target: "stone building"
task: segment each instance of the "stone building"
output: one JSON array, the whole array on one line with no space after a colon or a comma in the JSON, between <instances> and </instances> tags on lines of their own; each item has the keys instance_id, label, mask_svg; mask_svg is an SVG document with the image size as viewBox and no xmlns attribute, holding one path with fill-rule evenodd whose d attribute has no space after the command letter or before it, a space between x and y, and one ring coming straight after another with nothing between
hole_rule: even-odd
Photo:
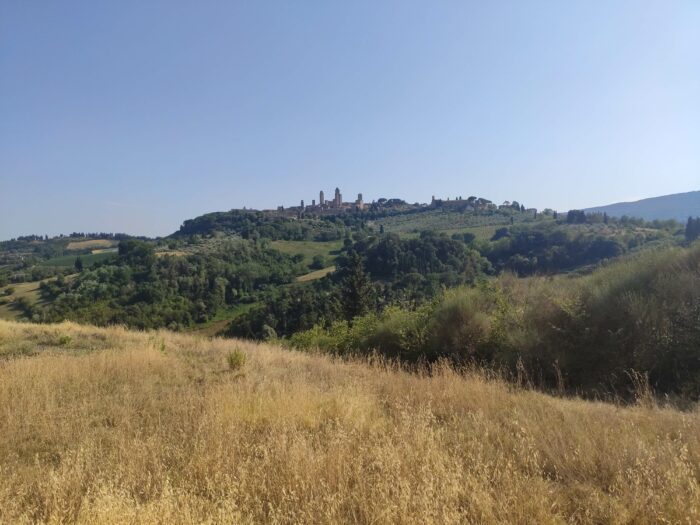
<instances>
[{"instance_id":1,"label":"stone building","mask_svg":"<svg viewBox=\"0 0 700 525\"><path fill-rule=\"evenodd\" d=\"M337 209L341 208L342 206L342 196L339 189L336 186L334 199L333 203L333 207Z\"/></svg>"}]
</instances>

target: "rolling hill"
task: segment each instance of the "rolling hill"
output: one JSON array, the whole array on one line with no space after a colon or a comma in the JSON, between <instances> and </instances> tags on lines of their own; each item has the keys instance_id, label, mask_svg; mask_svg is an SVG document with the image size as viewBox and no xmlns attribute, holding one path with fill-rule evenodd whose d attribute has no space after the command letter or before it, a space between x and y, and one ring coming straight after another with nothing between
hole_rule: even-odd
<instances>
[{"instance_id":1,"label":"rolling hill","mask_svg":"<svg viewBox=\"0 0 700 525\"><path fill-rule=\"evenodd\" d=\"M624 215L632 217L638 217L649 221L674 219L684 224L689 216L695 217L700 216L700 191L688 192L644 199L632 202L624 202L585 209L586 213L606 213L612 217L620 217Z\"/></svg>"},{"instance_id":2,"label":"rolling hill","mask_svg":"<svg viewBox=\"0 0 700 525\"><path fill-rule=\"evenodd\" d=\"M475 371L458 372L443 364L412 374L390 365L288 351L274 345L179 335L167 331L133 332L117 327L102 329L68 323L45 325L0 321L0 458L0 523L393 523L416 524L447 523L697 523L700 519L700 412L658 407L645 396L633 407L548 396Z\"/></svg>"}]
</instances>

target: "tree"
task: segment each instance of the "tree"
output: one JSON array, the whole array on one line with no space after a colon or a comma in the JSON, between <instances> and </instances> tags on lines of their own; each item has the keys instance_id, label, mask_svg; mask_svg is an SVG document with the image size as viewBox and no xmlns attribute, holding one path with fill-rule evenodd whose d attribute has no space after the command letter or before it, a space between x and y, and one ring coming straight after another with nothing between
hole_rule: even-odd
<instances>
[{"instance_id":1,"label":"tree","mask_svg":"<svg viewBox=\"0 0 700 525\"><path fill-rule=\"evenodd\" d=\"M373 301L373 287L371 282L364 269L364 262L361 256L355 252L350 252L346 271L346 275L341 284L341 304L343 312L347 320L351 320L354 318L365 314L371 309Z\"/></svg>"},{"instance_id":2,"label":"tree","mask_svg":"<svg viewBox=\"0 0 700 525\"><path fill-rule=\"evenodd\" d=\"M313 256L312 262L309 266L310 269L314 270L318 270L322 269L326 267L326 260L324 256L319 254Z\"/></svg>"},{"instance_id":3,"label":"tree","mask_svg":"<svg viewBox=\"0 0 700 525\"><path fill-rule=\"evenodd\" d=\"M567 222L571 224L582 224L586 223L586 213L582 210L570 210L567 215Z\"/></svg>"},{"instance_id":4,"label":"tree","mask_svg":"<svg viewBox=\"0 0 700 525\"><path fill-rule=\"evenodd\" d=\"M133 265L148 267L155 263L156 258L153 247L144 241L130 239L121 241L118 246L118 253L121 260L128 264Z\"/></svg>"},{"instance_id":5,"label":"tree","mask_svg":"<svg viewBox=\"0 0 700 525\"><path fill-rule=\"evenodd\" d=\"M83 261L80 255L75 260L74 266L76 271L78 272L82 272L84 267Z\"/></svg>"},{"instance_id":6,"label":"tree","mask_svg":"<svg viewBox=\"0 0 700 525\"><path fill-rule=\"evenodd\" d=\"M466 233L456 233L451 236L451 239L464 242L465 244L469 244L473 242L476 238L475 234L468 232L464 232Z\"/></svg>"},{"instance_id":7,"label":"tree","mask_svg":"<svg viewBox=\"0 0 700 525\"><path fill-rule=\"evenodd\" d=\"M694 241L700 237L700 217L696 218L689 217L686 225L685 234L686 240L690 242Z\"/></svg>"},{"instance_id":8,"label":"tree","mask_svg":"<svg viewBox=\"0 0 700 525\"><path fill-rule=\"evenodd\" d=\"M491 241L496 241L502 238L506 237L510 237L510 235L509 231L507 227L504 227L497 229L493 236L491 237Z\"/></svg>"}]
</instances>

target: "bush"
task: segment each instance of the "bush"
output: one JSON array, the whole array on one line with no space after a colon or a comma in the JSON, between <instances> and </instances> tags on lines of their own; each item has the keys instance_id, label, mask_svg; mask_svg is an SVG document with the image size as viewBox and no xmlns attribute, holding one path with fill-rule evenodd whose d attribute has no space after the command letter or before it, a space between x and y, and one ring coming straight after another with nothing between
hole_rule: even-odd
<instances>
[{"instance_id":1,"label":"bush","mask_svg":"<svg viewBox=\"0 0 700 525\"><path fill-rule=\"evenodd\" d=\"M33 310L33 305L31 301L26 297L21 297L13 301L17 308L23 312L26 317L31 317Z\"/></svg>"},{"instance_id":2,"label":"bush","mask_svg":"<svg viewBox=\"0 0 700 525\"><path fill-rule=\"evenodd\" d=\"M227 354L226 359L227 364L230 371L237 371L241 369L245 365L246 361L246 355L241 350L235 349Z\"/></svg>"},{"instance_id":3,"label":"bush","mask_svg":"<svg viewBox=\"0 0 700 525\"><path fill-rule=\"evenodd\" d=\"M324 268L328 265L327 264L325 257L322 255L315 255L312 260L311 265L310 263L309 268L312 270L319 270Z\"/></svg>"}]
</instances>

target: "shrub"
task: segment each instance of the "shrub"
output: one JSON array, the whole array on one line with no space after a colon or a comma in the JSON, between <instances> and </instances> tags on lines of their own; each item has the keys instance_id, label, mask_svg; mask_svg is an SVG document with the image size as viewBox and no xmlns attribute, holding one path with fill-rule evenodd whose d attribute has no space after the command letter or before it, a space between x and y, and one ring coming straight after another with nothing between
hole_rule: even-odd
<instances>
[{"instance_id":1,"label":"shrub","mask_svg":"<svg viewBox=\"0 0 700 525\"><path fill-rule=\"evenodd\" d=\"M30 317L33 312L33 306L31 301L26 297L19 297L14 303L17 308L23 312L25 316Z\"/></svg>"},{"instance_id":2,"label":"shrub","mask_svg":"<svg viewBox=\"0 0 700 525\"><path fill-rule=\"evenodd\" d=\"M235 349L227 354L226 359L227 364L230 371L237 371L241 369L245 365L246 361L246 355L241 350Z\"/></svg>"},{"instance_id":3,"label":"shrub","mask_svg":"<svg viewBox=\"0 0 700 525\"><path fill-rule=\"evenodd\" d=\"M337 321L327 329L323 326L318 324L307 330L294 333L288 340L291 347L301 350L311 350L320 349L326 352L337 354L346 347L344 343L348 338L349 326L346 321Z\"/></svg>"},{"instance_id":4,"label":"shrub","mask_svg":"<svg viewBox=\"0 0 700 525\"><path fill-rule=\"evenodd\" d=\"M311 265L310 263L309 268L312 270L319 270L324 268L328 265L327 264L326 258L322 255L315 255L312 260Z\"/></svg>"}]
</instances>

